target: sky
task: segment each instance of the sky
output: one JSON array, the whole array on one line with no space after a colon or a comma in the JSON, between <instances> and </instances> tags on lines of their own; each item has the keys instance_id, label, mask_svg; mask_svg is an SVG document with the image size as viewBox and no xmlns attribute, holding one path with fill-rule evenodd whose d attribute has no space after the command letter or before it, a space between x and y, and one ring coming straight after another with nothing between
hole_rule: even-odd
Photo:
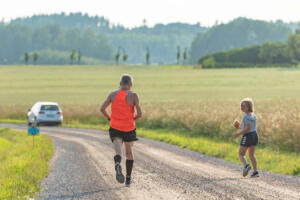
<instances>
[{"instance_id":1,"label":"sky","mask_svg":"<svg viewBox=\"0 0 300 200\"><path fill-rule=\"evenodd\" d=\"M78 12L87 13L93 16L97 15L106 17L112 22L116 24L121 24L127 27L133 27L142 25L143 20L146 19L147 25L152 26L158 23L182 22L193 23L199 23L204 26L210 26L215 25L216 21L226 23L238 17L245 17L254 19L258 19L270 21L279 19L288 22L300 21L300 0L84 0L80 1L60 0L2 0L0 8L0 20L8 21L15 18L31 16L35 14L48 14L65 12L67 14L71 12Z\"/></svg>"}]
</instances>

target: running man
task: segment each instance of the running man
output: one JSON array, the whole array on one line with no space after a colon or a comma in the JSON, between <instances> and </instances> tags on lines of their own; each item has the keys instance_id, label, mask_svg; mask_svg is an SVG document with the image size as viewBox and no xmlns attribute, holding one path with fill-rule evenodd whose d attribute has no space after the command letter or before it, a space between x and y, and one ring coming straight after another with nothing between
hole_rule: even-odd
<instances>
[{"instance_id":1,"label":"running man","mask_svg":"<svg viewBox=\"0 0 300 200\"><path fill-rule=\"evenodd\" d=\"M134 161L133 152L133 142L139 140L136 136L136 132L135 121L136 120L142 117L142 113L141 108L139 104L139 99L137 94L130 91L133 81L133 77L127 74L121 75L120 85L120 89L110 93L105 101L101 107L101 111L110 122L110 127L109 132L112 143L113 143L116 155L114 157L115 166L116 174L116 180L120 183L124 183L124 176L122 173L121 162L122 150L122 146L123 142L125 143L126 165L126 177L125 186L129 187L131 183L131 175ZM106 109L111 103L111 115L110 117ZM135 109L137 114L134 116Z\"/></svg>"}]
</instances>

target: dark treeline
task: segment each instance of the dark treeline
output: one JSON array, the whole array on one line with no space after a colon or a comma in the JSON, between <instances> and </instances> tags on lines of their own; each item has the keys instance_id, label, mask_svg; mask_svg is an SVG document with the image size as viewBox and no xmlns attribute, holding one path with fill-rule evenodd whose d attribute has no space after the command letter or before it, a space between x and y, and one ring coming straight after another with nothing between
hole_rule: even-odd
<instances>
[{"instance_id":1,"label":"dark treeline","mask_svg":"<svg viewBox=\"0 0 300 200\"><path fill-rule=\"evenodd\" d=\"M69 14L61 13L62 14L40 15L35 15L31 17L15 19L8 23L0 22L0 64L24 63L24 53L28 52L30 56L30 61L33 61L33 53L39 54L37 64L67 64L70 62L69 56L74 49L82 53L82 64L107 63L115 62L115 57L119 52L120 62L125 58L125 63L147 63L145 54L149 53L149 63L168 64L182 64L189 59L189 63L196 64L200 57L215 52L257 44L260 44L267 41L285 41L290 33L295 29L296 23L287 24L280 21L274 22L268 22L239 18L227 24L216 25L211 28L203 27L199 24L174 23L166 24L157 24L153 27L148 27L145 20L141 26L132 28L127 28L121 25L112 24L109 20L103 17L95 16L79 13L73 13ZM178 56L178 46L182 53ZM61 53L62 56L57 56Z\"/></svg>"},{"instance_id":2,"label":"dark treeline","mask_svg":"<svg viewBox=\"0 0 300 200\"><path fill-rule=\"evenodd\" d=\"M194 40L191 46L191 57L190 62L194 64L199 60L199 58L211 53L243 47L253 45L260 44L268 41L273 42L282 42L286 41L288 37L292 32L295 24L284 24L283 22L279 21L273 23L257 20L252 20L244 18L239 18L234 20L227 24L221 24L213 27L209 30L207 32L198 34Z\"/></svg>"},{"instance_id":3,"label":"dark treeline","mask_svg":"<svg viewBox=\"0 0 300 200\"><path fill-rule=\"evenodd\" d=\"M295 34L291 34L288 38L287 42L283 43L277 42L268 42L258 45L236 49L231 50L212 54L202 57L198 62L204 68L224 68L247 67L280 66L289 66L298 64L300 61L300 28Z\"/></svg>"},{"instance_id":4,"label":"dark treeline","mask_svg":"<svg viewBox=\"0 0 300 200\"><path fill-rule=\"evenodd\" d=\"M69 29L74 29L84 31L88 29L100 34L105 34L113 46L114 48L114 53L116 54L118 49L124 49L128 57L127 63L145 63L145 57L147 46L151 54L151 63L176 63L177 46L180 46L184 49L189 47L193 39L197 33L207 30L207 28L203 27L199 24L171 23L166 25L162 24L157 24L153 27L148 27L145 21L141 26L132 28L127 28L121 25L112 24L109 20L98 16L90 16L86 14L78 13L72 13L68 15L61 13L62 14L42 15L37 15L25 18L20 18L11 21L8 25L25 25L29 27L38 27L43 26L46 24L59 24L62 28ZM82 47L82 51L83 55L87 55Z\"/></svg>"},{"instance_id":5,"label":"dark treeline","mask_svg":"<svg viewBox=\"0 0 300 200\"><path fill-rule=\"evenodd\" d=\"M36 27L32 27L17 23L16 24L0 25L0 64L6 64L23 63L23 56L25 52L35 51L37 52L44 49L70 52L74 49L81 49L85 56L104 61L108 61L113 59L113 55L114 53L112 44L104 34L96 33L93 30L89 29L82 31L78 29L64 29L59 25L45 25ZM56 63L59 64L65 64L67 63L57 63L57 61L54 61L48 64ZM48 55L51 57L56 58L53 55ZM51 50L47 52L51 54ZM42 59L41 55L39 58Z\"/></svg>"}]
</instances>

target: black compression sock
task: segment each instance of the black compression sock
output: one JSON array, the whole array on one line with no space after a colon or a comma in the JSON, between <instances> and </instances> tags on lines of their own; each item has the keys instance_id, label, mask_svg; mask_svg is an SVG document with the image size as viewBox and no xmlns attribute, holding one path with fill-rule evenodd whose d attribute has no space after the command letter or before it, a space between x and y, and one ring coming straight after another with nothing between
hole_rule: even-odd
<instances>
[{"instance_id":1,"label":"black compression sock","mask_svg":"<svg viewBox=\"0 0 300 200\"><path fill-rule=\"evenodd\" d=\"M114 158L115 164L119 163L120 165L121 161L121 156L119 155L115 155Z\"/></svg>"},{"instance_id":2,"label":"black compression sock","mask_svg":"<svg viewBox=\"0 0 300 200\"><path fill-rule=\"evenodd\" d=\"M129 177L131 176L131 174L133 166L134 160L128 160L127 158L126 163L126 174L127 172L126 176Z\"/></svg>"}]
</instances>

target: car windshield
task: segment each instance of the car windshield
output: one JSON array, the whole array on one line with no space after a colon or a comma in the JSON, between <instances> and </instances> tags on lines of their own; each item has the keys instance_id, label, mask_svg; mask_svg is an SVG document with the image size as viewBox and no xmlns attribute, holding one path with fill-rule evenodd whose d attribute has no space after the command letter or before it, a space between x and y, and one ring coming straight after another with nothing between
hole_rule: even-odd
<instances>
[{"instance_id":1,"label":"car windshield","mask_svg":"<svg viewBox=\"0 0 300 200\"><path fill-rule=\"evenodd\" d=\"M57 105L42 105L41 108L41 110L46 111L58 111L59 109Z\"/></svg>"}]
</instances>

